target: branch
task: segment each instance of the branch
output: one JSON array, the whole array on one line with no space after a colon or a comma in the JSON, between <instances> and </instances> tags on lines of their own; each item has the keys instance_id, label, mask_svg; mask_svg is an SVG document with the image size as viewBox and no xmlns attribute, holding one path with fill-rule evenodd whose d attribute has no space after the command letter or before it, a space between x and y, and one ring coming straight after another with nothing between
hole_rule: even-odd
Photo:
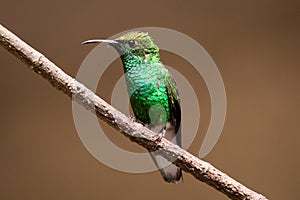
<instances>
[{"instance_id":1,"label":"branch","mask_svg":"<svg viewBox=\"0 0 300 200\"><path fill-rule=\"evenodd\" d=\"M144 127L141 124L134 122L100 98L82 84L77 81L68 75L43 55L28 45L0 24L0 44L20 60L24 62L29 68L50 82L52 86L66 94L74 101L75 101L90 111L94 113L101 119L130 139L132 141L151 151L158 150L162 156L170 161L175 160L173 163L180 167L184 171L191 174L197 179L204 182L233 199L245 199L266 200L267 198L249 189L240 183L236 181L210 164L201 160L167 140L158 136L158 135Z\"/></svg>"}]
</instances>

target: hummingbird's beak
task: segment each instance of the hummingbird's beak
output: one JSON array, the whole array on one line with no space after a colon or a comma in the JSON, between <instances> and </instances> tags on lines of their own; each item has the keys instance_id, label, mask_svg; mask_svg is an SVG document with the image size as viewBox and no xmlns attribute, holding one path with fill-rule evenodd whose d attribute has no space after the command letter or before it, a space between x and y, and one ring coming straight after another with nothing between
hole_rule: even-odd
<instances>
[{"instance_id":1,"label":"hummingbird's beak","mask_svg":"<svg viewBox=\"0 0 300 200\"><path fill-rule=\"evenodd\" d=\"M102 39L90 39L92 40L88 40L81 43L84 44L100 43L105 43L114 44L118 44L118 42L114 40Z\"/></svg>"},{"instance_id":2,"label":"hummingbird's beak","mask_svg":"<svg viewBox=\"0 0 300 200\"><path fill-rule=\"evenodd\" d=\"M124 49L125 49L123 44L121 40L117 40L101 39L90 39L92 40L88 40L81 43L83 44L87 44L100 43L109 43L107 44L113 47L117 50L120 55L123 55L124 53Z\"/></svg>"}]
</instances>

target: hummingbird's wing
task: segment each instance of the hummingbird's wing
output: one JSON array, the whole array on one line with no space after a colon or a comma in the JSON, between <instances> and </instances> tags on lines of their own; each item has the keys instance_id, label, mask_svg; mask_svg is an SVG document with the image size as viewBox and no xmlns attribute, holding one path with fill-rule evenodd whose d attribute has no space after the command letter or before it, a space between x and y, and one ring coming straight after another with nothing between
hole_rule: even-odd
<instances>
[{"instance_id":1,"label":"hummingbird's wing","mask_svg":"<svg viewBox=\"0 0 300 200\"><path fill-rule=\"evenodd\" d=\"M176 83L169 71L167 71L166 74L166 82L168 97L170 113L171 113L171 120L170 122L173 127L174 125L175 130L174 133L176 137L176 144L181 147L181 131L180 126L181 120L181 116L180 99L177 88ZM173 136L172 139L174 136L173 134Z\"/></svg>"},{"instance_id":2,"label":"hummingbird's wing","mask_svg":"<svg viewBox=\"0 0 300 200\"><path fill-rule=\"evenodd\" d=\"M164 137L175 144L181 146L181 132L180 127L181 117L180 100L176 86L176 84L173 78L167 69L164 69L165 78L167 89L169 107L171 118L169 122L165 125L164 134L163 132ZM155 163L159 169L165 181L175 183L179 181L182 175L181 169L175 165L171 163L161 156L156 154L155 152L150 153Z\"/></svg>"}]
</instances>

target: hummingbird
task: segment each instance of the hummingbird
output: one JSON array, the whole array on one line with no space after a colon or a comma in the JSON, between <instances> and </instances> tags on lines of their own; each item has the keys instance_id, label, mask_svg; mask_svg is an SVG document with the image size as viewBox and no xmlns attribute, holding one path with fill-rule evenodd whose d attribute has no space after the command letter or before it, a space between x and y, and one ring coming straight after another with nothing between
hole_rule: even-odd
<instances>
[{"instance_id":1,"label":"hummingbird","mask_svg":"<svg viewBox=\"0 0 300 200\"><path fill-rule=\"evenodd\" d=\"M113 40L103 39L94 39L85 41L81 44L100 43L107 43L115 49L119 54L122 61L128 93L129 94L131 106L136 120L140 122L149 129L167 139L175 144L181 146L181 128L180 130L181 116L180 99L176 84L176 83L168 69L165 67L160 58L159 49L147 32L135 31L125 34ZM152 158L160 172L164 180L169 183L176 183L181 179L182 175L181 169L164 158L155 152L149 152Z\"/></svg>"}]
</instances>

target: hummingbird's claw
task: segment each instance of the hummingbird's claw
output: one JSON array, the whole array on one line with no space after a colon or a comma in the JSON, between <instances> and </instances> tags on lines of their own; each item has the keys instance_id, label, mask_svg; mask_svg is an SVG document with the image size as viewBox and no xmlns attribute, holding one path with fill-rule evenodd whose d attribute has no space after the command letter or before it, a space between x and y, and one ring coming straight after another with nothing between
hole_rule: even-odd
<instances>
[{"instance_id":1,"label":"hummingbird's claw","mask_svg":"<svg viewBox=\"0 0 300 200\"><path fill-rule=\"evenodd\" d=\"M133 115L129 115L128 117L132 122L136 122L137 121L135 116Z\"/></svg>"},{"instance_id":2,"label":"hummingbird's claw","mask_svg":"<svg viewBox=\"0 0 300 200\"><path fill-rule=\"evenodd\" d=\"M165 137L166 130L164 128L160 133L159 131L159 136L160 140Z\"/></svg>"}]
</instances>

